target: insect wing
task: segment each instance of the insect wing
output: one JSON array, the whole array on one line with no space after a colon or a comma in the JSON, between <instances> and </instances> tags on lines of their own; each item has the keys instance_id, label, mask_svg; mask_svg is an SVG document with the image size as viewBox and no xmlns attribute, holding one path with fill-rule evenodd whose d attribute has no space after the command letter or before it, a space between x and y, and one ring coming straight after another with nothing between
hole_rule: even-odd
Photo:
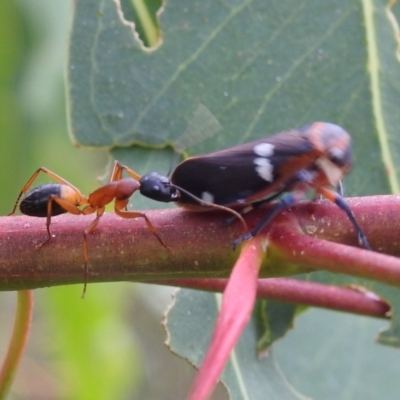
<instances>
[{"instance_id":1,"label":"insect wing","mask_svg":"<svg viewBox=\"0 0 400 400\"><path fill-rule=\"evenodd\" d=\"M205 201L217 204L232 206L245 204L267 198L283 190L290 179L302 168L306 168L316 160L321 154L307 138L307 134L302 131L289 131L224 150L196 157L190 158L178 165L171 177L171 182ZM181 204L193 203L192 199L182 194Z\"/></svg>"}]
</instances>

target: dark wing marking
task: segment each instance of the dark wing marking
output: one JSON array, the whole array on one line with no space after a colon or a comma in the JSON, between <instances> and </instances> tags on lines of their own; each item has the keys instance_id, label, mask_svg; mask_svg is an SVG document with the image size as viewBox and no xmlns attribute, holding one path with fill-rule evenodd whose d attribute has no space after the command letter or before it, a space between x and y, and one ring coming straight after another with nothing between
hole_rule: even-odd
<instances>
[{"instance_id":1,"label":"dark wing marking","mask_svg":"<svg viewBox=\"0 0 400 400\"><path fill-rule=\"evenodd\" d=\"M222 205L239 205L245 203L246 199L260 192L260 198L268 197L280 191L299 169L308 167L316 158L314 146L307 140L307 136L298 131L290 131L281 133L267 138L258 140L228 149L197 157L190 158L183 162L176 168L171 177L171 183L184 188L197 197L201 198L205 192L213 196L213 202ZM259 176L255 169L254 159L258 157L254 152L254 146L261 143L268 143L274 146L273 154L267 158L273 166L273 183L269 182ZM194 201L188 197L183 195L184 202L193 203Z\"/></svg>"}]
</instances>

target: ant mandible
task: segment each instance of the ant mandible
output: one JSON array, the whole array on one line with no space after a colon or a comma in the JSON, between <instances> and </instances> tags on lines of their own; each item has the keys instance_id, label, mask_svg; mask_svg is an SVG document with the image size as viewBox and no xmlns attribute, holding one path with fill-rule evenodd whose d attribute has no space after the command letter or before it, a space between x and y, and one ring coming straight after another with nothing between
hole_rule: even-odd
<instances>
[{"instance_id":1,"label":"ant mandible","mask_svg":"<svg viewBox=\"0 0 400 400\"><path fill-rule=\"evenodd\" d=\"M115 161L108 183L93 191L89 196L85 196L73 185L55 173L44 167L38 168L21 190L13 209L8 215L14 215L19 202L21 213L29 216L46 217L47 239L36 247L40 248L52 238L51 225L51 217L68 212L75 215L85 215L96 213L96 217L83 233L84 269L84 285L82 297L84 297L86 290L89 258L88 251L87 237L96 227L105 210L106 205L114 201L114 213L123 218L144 218L148 229L164 247L168 249L145 214L140 212L126 210L129 199L140 186L140 176L128 167ZM41 172L46 174L58 183L40 185L28 192L31 186ZM123 170L131 177L122 178ZM20 202L21 197L27 193L23 200Z\"/></svg>"}]
</instances>

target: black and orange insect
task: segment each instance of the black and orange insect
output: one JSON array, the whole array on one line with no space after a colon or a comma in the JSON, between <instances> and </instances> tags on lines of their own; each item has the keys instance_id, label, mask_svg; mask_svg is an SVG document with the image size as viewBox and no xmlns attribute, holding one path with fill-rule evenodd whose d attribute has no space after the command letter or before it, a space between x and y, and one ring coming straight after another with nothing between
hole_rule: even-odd
<instances>
[{"instance_id":1,"label":"black and orange insect","mask_svg":"<svg viewBox=\"0 0 400 400\"><path fill-rule=\"evenodd\" d=\"M240 243L257 235L279 212L295 203L311 190L333 202L345 212L356 230L360 246L370 249L367 239L344 198L332 188L337 188L340 184L342 177L348 173L352 166L351 138L344 129L331 123L316 122L301 128L284 132L221 151L189 158L179 164L174 170L169 178L154 172L144 175L140 180L140 191L142 195L161 202L175 202L179 205L191 210L208 210L216 206L236 210L243 214L260 205L282 196L270 212L258 224L255 228L232 243L234 248Z\"/></svg>"},{"instance_id":2,"label":"black and orange insect","mask_svg":"<svg viewBox=\"0 0 400 400\"><path fill-rule=\"evenodd\" d=\"M73 185L58 175L44 167L38 169L23 187L10 214L14 214L19 203L20 211L25 215L37 217L46 217L47 239L36 247L40 247L47 243L52 237L51 228L51 217L68 212L75 215L86 215L96 213L96 217L84 232L83 243L85 269L83 297L86 291L88 262L89 258L88 254L87 235L94 231L107 205L114 201L114 212L122 218L144 218L149 231L156 237L163 246L167 248L146 215L140 212L127 210L129 199L140 186L139 181L140 177L131 169L115 161L108 183L85 196ZM30 191L28 190L41 172L54 179L57 183L39 185ZM130 176L126 178L122 177L124 170ZM21 196L26 193L26 195L20 203Z\"/></svg>"}]
</instances>

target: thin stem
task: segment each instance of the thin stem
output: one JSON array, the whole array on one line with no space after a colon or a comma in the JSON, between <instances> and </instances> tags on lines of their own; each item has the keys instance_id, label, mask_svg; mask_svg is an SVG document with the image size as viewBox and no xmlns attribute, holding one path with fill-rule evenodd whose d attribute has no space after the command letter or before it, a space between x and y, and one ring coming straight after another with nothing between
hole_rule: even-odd
<instances>
[{"instance_id":1,"label":"thin stem","mask_svg":"<svg viewBox=\"0 0 400 400\"><path fill-rule=\"evenodd\" d=\"M368 316L389 319L390 305L372 292L361 291L357 288L341 287L287 278L270 278L268 279L259 279L257 283L257 297L260 298L324 308ZM227 283L227 279L211 279L175 279L153 282L157 284L169 285L222 293Z\"/></svg>"},{"instance_id":2,"label":"thin stem","mask_svg":"<svg viewBox=\"0 0 400 400\"><path fill-rule=\"evenodd\" d=\"M0 374L0 400L5 399L11 386L27 342L30 329L33 307L33 292L29 290L17 292L17 308L12 335L7 354L4 361Z\"/></svg>"}]
</instances>

